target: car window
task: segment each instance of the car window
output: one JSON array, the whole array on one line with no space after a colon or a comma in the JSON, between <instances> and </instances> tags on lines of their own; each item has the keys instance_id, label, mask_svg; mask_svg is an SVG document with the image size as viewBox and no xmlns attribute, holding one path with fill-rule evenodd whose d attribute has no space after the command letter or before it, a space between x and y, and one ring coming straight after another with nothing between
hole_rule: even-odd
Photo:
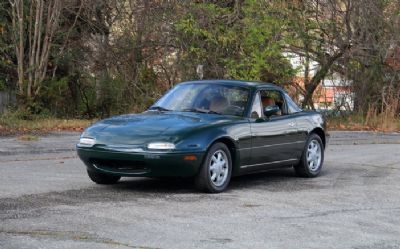
<instances>
[{"instance_id":1,"label":"car window","mask_svg":"<svg viewBox=\"0 0 400 249\"><path fill-rule=\"evenodd\" d=\"M194 83L192 84L186 84L178 85L166 94L151 107L150 110L153 108L162 108L168 111L199 112L219 114L226 115L243 116L248 102L249 90L243 87L210 83Z\"/></svg>"},{"instance_id":2,"label":"car window","mask_svg":"<svg viewBox=\"0 0 400 249\"><path fill-rule=\"evenodd\" d=\"M251 118L261 118L263 115L262 109L261 105L260 92L257 92L255 97L253 103L251 110Z\"/></svg>"},{"instance_id":3,"label":"car window","mask_svg":"<svg viewBox=\"0 0 400 249\"><path fill-rule=\"evenodd\" d=\"M291 98L286 92L285 94L287 105L289 115L290 114L297 113L302 111L302 109L298 107L298 106Z\"/></svg>"},{"instance_id":4,"label":"car window","mask_svg":"<svg viewBox=\"0 0 400 249\"><path fill-rule=\"evenodd\" d=\"M165 107L171 110L182 109L186 109L191 107L197 93L195 89L186 86L180 87L182 86L178 86L178 91L173 91L169 92L168 98L164 98L161 102L167 106Z\"/></svg>"},{"instance_id":5,"label":"car window","mask_svg":"<svg viewBox=\"0 0 400 249\"><path fill-rule=\"evenodd\" d=\"M280 110L274 115L276 116L280 116L286 114L285 110L285 106L284 104L285 102L281 92L276 90L261 90L260 92L261 96L261 100L263 111L266 107L271 106L278 106Z\"/></svg>"}]
</instances>

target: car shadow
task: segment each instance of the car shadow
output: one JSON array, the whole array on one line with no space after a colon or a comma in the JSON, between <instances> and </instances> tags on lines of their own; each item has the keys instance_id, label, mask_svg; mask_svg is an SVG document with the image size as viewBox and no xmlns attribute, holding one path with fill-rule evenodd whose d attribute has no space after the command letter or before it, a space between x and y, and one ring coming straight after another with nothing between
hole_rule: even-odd
<instances>
[{"instance_id":1,"label":"car shadow","mask_svg":"<svg viewBox=\"0 0 400 249\"><path fill-rule=\"evenodd\" d=\"M114 189L126 191L134 191L148 193L188 193L195 192L194 185L192 179L188 178L153 178L131 178L127 177L121 179L119 183L112 185L106 187Z\"/></svg>"},{"instance_id":2,"label":"car shadow","mask_svg":"<svg viewBox=\"0 0 400 249\"><path fill-rule=\"evenodd\" d=\"M282 191L286 190L291 191L296 189L303 189L309 187L314 188L308 178L301 178L296 176L293 169L289 168L281 169L272 170L239 176L233 177L226 192L241 190L248 190L261 189L271 191ZM118 184L106 186L108 188L121 191L132 191L146 193L164 193L168 194L202 193L196 190L193 182L193 178L174 178L122 178Z\"/></svg>"},{"instance_id":3,"label":"car shadow","mask_svg":"<svg viewBox=\"0 0 400 249\"><path fill-rule=\"evenodd\" d=\"M228 188L224 193L214 195L203 193L195 189L192 179L184 178L169 178L163 179L141 178L123 178L119 183L112 185L100 185L94 184L86 188L25 195L14 198L0 198L0 219L16 219L22 217L35 217L47 214L45 207L50 207L60 205L80 205L97 202L106 203L116 203L128 201L136 201L140 202L145 199L150 200L160 199L175 202L197 202L203 200L226 200L226 198L234 198L240 192L283 192L308 191L314 189L318 190L329 187L325 176L331 178L331 174L336 174L331 170L324 170L319 178L304 178L296 177L292 169L280 169L235 177L232 179Z\"/></svg>"}]
</instances>

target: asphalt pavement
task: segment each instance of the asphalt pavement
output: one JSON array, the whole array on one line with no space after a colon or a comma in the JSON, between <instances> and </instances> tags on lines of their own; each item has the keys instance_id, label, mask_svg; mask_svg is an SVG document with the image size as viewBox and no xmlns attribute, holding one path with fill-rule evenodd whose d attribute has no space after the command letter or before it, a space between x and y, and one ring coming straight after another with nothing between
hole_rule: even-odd
<instances>
[{"instance_id":1,"label":"asphalt pavement","mask_svg":"<svg viewBox=\"0 0 400 249\"><path fill-rule=\"evenodd\" d=\"M88 178L83 165L76 156L74 145L79 138L79 133L56 133L43 136L37 141L21 141L14 137L0 137L0 248L202 248L382 248L387 249L400 248L400 134L388 134L365 132L331 132L331 138L326 153L324 168L320 177L309 179L296 177L290 168L234 178L226 192L219 194L205 194L197 192L190 181L178 179L161 180L142 178L123 178L119 184L108 186L95 185Z\"/></svg>"}]
</instances>

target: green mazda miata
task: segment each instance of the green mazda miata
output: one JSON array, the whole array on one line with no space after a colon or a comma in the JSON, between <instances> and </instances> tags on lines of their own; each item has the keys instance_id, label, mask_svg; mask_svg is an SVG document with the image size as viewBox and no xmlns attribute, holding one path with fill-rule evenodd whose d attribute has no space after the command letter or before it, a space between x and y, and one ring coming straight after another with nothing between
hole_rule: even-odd
<instances>
[{"instance_id":1,"label":"green mazda miata","mask_svg":"<svg viewBox=\"0 0 400 249\"><path fill-rule=\"evenodd\" d=\"M99 184L114 184L122 177L193 177L196 185L200 190L213 193L224 191L227 187L232 176L234 176L283 167L293 167L298 175L304 177L315 177L320 173L324 158L324 151L327 141L324 119L319 113L301 110L283 89L275 85L266 83L228 80L186 81L177 85L162 97L146 111L140 114L132 114L117 116L100 121L87 128L83 133L77 146L78 155L85 164L90 179Z\"/></svg>"}]
</instances>

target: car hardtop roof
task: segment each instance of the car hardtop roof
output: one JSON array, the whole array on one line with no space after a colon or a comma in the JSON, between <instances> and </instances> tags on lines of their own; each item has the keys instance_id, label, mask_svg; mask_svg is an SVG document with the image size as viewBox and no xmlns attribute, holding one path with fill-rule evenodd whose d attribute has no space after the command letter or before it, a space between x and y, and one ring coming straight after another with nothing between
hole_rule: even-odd
<instances>
[{"instance_id":1,"label":"car hardtop roof","mask_svg":"<svg viewBox=\"0 0 400 249\"><path fill-rule=\"evenodd\" d=\"M247 87L259 89L260 88L265 88L265 87L283 90L282 88L276 85L271 83L267 83L259 81L253 81L233 80L195 80L193 81L187 81L179 83L180 84L202 83L207 83L222 84L236 86Z\"/></svg>"}]
</instances>

